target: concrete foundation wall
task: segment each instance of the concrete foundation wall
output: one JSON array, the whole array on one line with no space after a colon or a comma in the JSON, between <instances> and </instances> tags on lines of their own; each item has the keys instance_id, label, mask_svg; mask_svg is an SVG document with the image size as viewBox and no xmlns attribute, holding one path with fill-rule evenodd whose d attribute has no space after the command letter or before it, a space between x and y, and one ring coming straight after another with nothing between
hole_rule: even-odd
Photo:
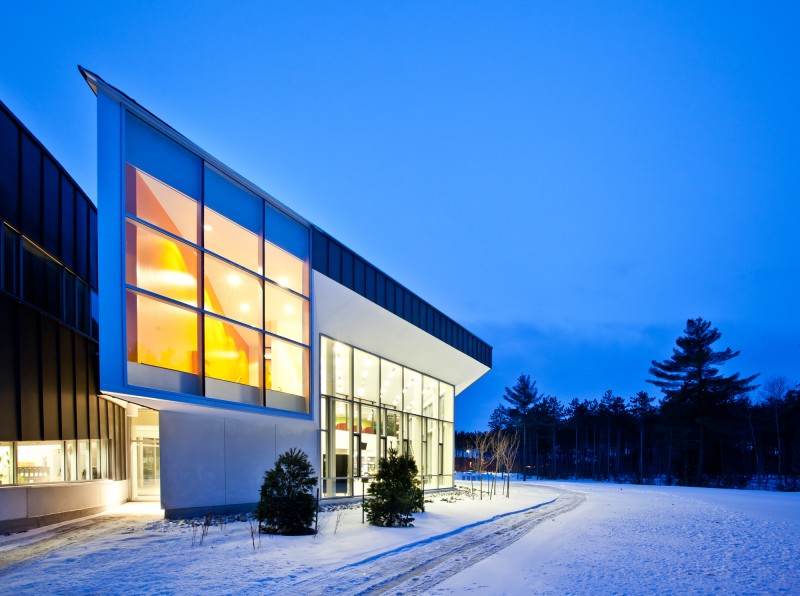
<instances>
[{"instance_id":1,"label":"concrete foundation wall","mask_svg":"<svg viewBox=\"0 0 800 596\"><path fill-rule=\"evenodd\" d=\"M161 500L167 516L200 514L204 511L234 510L237 505L249 507L258 500L264 472L273 466L277 456L293 447L301 449L307 453L315 469L319 471L319 432L314 421L268 416L226 417L222 411L207 415L190 413L161 411L160 417L161 471Z\"/></svg>"},{"instance_id":2,"label":"concrete foundation wall","mask_svg":"<svg viewBox=\"0 0 800 596\"><path fill-rule=\"evenodd\" d=\"M97 513L125 502L128 496L128 481L109 481L2 487L0 491L0 532L9 532L20 531L69 520Z\"/></svg>"}]
</instances>

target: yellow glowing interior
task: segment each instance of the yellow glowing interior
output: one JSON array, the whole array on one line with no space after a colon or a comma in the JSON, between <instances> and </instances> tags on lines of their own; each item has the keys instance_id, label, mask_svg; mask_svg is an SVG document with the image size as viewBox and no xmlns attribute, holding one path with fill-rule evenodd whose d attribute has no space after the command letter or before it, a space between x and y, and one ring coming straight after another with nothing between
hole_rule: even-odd
<instances>
[{"instance_id":1,"label":"yellow glowing interior","mask_svg":"<svg viewBox=\"0 0 800 596\"><path fill-rule=\"evenodd\" d=\"M203 363L206 376L235 383L307 396L307 348L267 336L257 330L203 314ZM308 301L211 256L205 256L202 309L303 343L308 343ZM199 374L199 314L195 311L130 289L127 296L128 361L194 374ZM126 280L129 285L197 308L200 251L190 245L129 219L126 223ZM127 169L128 180L128 211L177 236L192 239L196 237L197 203L129 165ZM305 293L305 263L267 242L267 275L272 274L278 284ZM213 231L222 231L221 220L206 208L206 217ZM247 255L252 255L252 242L245 242ZM262 282L269 286L265 297ZM257 259L244 264L252 268ZM227 256L236 254L232 249Z\"/></svg>"}]
</instances>

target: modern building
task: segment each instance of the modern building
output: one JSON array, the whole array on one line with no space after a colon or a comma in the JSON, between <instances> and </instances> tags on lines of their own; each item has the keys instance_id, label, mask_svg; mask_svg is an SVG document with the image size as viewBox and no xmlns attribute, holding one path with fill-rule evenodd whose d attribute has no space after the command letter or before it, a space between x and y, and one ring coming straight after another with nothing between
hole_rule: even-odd
<instances>
[{"instance_id":1,"label":"modern building","mask_svg":"<svg viewBox=\"0 0 800 596\"><path fill-rule=\"evenodd\" d=\"M106 420L94 429L82 406L64 406L63 389L58 414L88 420L86 432L46 432L57 410L47 409L50 381L44 382L48 337L35 346L2 343L17 376L38 375L38 386L16 382L13 397L1 397L21 413L15 427L0 421L0 444L7 455L6 482L0 489L0 506L7 491L28 491L90 486L117 487L112 499L159 499L169 516L253 507L264 472L283 451L296 446L308 453L318 473L321 498L359 497L380 458L391 446L414 454L426 490L453 487L454 397L491 368L491 347L313 224L237 174L94 73L80 69L98 100L98 214L80 191L87 227L71 236L82 239L85 271L75 269L52 234L63 240L66 203L51 207L46 190L49 165L39 165L40 186L30 185L23 139L29 139L59 173L59 188L76 186L22 126L8 115L17 130L15 142L0 136L4 151L16 144L19 165L3 168L3 193L16 183L16 201L3 199L4 234L8 233L12 268L23 291L3 291L4 325L23 325L16 311L31 307L39 319L66 327L87 345L87 408ZM100 343L90 327L70 326L63 303L54 314L28 297L25 253L31 245L52 260L61 289L73 275L96 308ZM61 449L48 457L48 467L63 459L61 477L31 480L23 476L30 442L51 440ZM25 432L26 417L33 394L38 395L39 433ZM27 223L24 210L59 213L59 224ZM69 364L59 360L58 375L71 378ZM35 350L38 366L18 355ZM27 196L38 196L36 207L28 205ZM27 519L41 513L28 509Z\"/></svg>"}]
</instances>

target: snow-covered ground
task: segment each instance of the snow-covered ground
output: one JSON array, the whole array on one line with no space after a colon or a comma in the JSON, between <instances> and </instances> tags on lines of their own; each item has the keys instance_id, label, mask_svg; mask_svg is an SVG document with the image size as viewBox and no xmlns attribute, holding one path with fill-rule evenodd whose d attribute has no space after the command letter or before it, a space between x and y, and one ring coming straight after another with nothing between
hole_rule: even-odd
<instances>
[{"instance_id":1,"label":"snow-covered ground","mask_svg":"<svg viewBox=\"0 0 800 596\"><path fill-rule=\"evenodd\" d=\"M525 483L512 485L512 498L472 499L462 491L456 497L437 495L411 528L395 529L362 526L360 508L321 513L318 537L256 537L254 549L248 522L231 521L225 526L212 526L202 544L190 524L157 520L154 513L130 504L115 514L82 524L0 538L0 593L274 593L411 593L426 592L438 594L478 591L485 593L638 593L665 592L800 593L800 494L580 483Z\"/></svg>"}]
</instances>

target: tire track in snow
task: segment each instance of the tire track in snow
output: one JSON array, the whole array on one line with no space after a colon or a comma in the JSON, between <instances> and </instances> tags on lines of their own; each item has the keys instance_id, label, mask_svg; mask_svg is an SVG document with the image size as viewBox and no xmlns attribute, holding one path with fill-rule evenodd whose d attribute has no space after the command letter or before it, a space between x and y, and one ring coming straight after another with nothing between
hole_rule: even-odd
<instances>
[{"instance_id":1,"label":"tire track in snow","mask_svg":"<svg viewBox=\"0 0 800 596\"><path fill-rule=\"evenodd\" d=\"M356 563L350 564L302 581L279 587L308 594L338 594L355 595L391 593L396 594L414 594L426 591L460 571L492 555L520 539L540 523L574 509L586 500L585 494L563 489L537 487L557 494L553 500L521 511L503 514L490 519L463 527L448 533L433 537L382 553Z\"/></svg>"}]
</instances>

